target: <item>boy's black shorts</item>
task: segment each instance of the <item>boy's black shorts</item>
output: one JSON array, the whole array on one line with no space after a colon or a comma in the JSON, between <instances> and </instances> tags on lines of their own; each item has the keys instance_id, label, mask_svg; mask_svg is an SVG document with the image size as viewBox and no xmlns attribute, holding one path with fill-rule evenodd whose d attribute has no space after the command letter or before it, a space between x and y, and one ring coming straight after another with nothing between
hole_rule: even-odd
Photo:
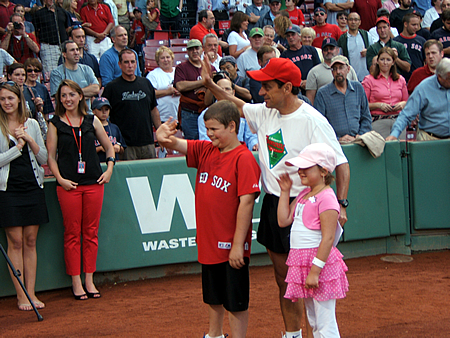
<instances>
[{"instance_id":1,"label":"boy's black shorts","mask_svg":"<svg viewBox=\"0 0 450 338\"><path fill-rule=\"evenodd\" d=\"M269 194L265 194L261 208L260 221L257 233L257 241L271 251L277 253L288 253L290 249L290 236L291 226L282 228L278 226L277 212L279 197ZM292 197L291 196L290 203L296 198Z\"/></svg>"},{"instance_id":2,"label":"boy's black shorts","mask_svg":"<svg viewBox=\"0 0 450 338\"><path fill-rule=\"evenodd\" d=\"M228 261L223 263L210 265L202 264L202 281L203 299L204 303L211 305L223 305L226 310L230 312L236 312L248 310L249 300L249 258L245 257L244 256L245 266L239 269L235 269L231 267Z\"/></svg>"}]
</instances>

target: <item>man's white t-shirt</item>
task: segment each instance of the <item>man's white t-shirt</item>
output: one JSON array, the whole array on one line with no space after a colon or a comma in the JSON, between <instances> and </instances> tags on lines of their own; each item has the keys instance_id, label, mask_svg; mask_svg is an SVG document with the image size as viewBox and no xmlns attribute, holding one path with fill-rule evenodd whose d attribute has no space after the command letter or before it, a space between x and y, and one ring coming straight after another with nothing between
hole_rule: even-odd
<instances>
[{"instance_id":1,"label":"man's white t-shirt","mask_svg":"<svg viewBox=\"0 0 450 338\"><path fill-rule=\"evenodd\" d=\"M281 115L278 110L267 108L265 103L261 104L244 104L243 111L251 131L258 134L259 158L262 176L263 191L280 197L280 189L277 180L282 173L289 173L293 183L290 194L294 198L305 188L301 183L296 167L286 166L285 161L295 157L308 145L314 143L325 143L331 146L336 152L338 165L348 162L337 139L334 131L326 118L314 108L305 102L298 109L289 115Z\"/></svg>"}]
</instances>

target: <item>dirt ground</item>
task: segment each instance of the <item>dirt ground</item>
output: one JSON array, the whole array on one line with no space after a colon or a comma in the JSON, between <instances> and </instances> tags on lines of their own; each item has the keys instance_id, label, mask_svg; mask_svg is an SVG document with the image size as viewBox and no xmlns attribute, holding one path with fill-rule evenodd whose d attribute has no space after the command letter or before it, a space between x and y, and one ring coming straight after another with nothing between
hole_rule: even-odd
<instances>
[{"instance_id":1,"label":"dirt ground","mask_svg":"<svg viewBox=\"0 0 450 338\"><path fill-rule=\"evenodd\" d=\"M0 337L96 337L100 336L117 337L201 337L208 330L207 307L202 303L200 275L187 275L110 285L100 285L102 298L97 300L75 301L69 289L38 293L39 298L47 304L40 312L45 319L39 323L34 312L22 312L17 309L15 297L0 298ZM337 318L342 337L450 337L450 251L415 254L410 263L392 263L381 260L385 255L345 260L349 268L348 275L350 289L346 298L337 302ZM259 337L280 338L283 328L272 267L251 267L250 319L247 338ZM228 320L225 320L225 332L229 332Z\"/></svg>"}]
</instances>

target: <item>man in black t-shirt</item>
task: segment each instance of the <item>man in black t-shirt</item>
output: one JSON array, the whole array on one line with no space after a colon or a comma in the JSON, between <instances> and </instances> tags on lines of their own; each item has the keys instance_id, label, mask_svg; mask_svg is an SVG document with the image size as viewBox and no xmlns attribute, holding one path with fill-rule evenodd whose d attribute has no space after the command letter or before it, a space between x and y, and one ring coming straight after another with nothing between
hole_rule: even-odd
<instances>
[{"instance_id":1,"label":"man in black t-shirt","mask_svg":"<svg viewBox=\"0 0 450 338\"><path fill-rule=\"evenodd\" d=\"M118 126L126 142L127 146L124 152L124 160L156 158L156 154L154 142L153 129L153 125L157 130L161 124L154 88L148 79L136 76L135 72L137 65L136 56L133 50L129 49L124 49L119 54L119 66L122 71L122 75L107 84L103 93L103 97L107 98L111 105L110 121Z\"/></svg>"},{"instance_id":2,"label":"man in black t-shirt","mask_svg":"<svg viewBox=\"0 0 450 338\"><path fill-rule=\"evenodd\" d=\"M413 12L414 10L411 6L411 0L399 0L400 6L391 12L389 19L390 19L390 26L395 28L397 29L399 33L403 31L403 17L407 14Z\"/></svg>"}]
</instances>

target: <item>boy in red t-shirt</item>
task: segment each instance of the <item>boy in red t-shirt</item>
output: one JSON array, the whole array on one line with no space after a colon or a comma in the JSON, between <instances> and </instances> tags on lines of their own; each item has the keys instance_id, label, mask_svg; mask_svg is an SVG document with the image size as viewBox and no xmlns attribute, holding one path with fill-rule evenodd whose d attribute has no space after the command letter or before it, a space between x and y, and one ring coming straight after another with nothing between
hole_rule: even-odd
<instances>
[{"instance_id":1,"label":"boy in red t-shirt","mask_svg":"<svg viewBox=\"0 0 450 338\"><path fill-rule=\"evenodd\" d=\"M130 44L136 52L138 56L140 69L145 69L142 67L143 63L143 48L145 41L146 36L144 23L143 25L142 20L142 12L140 8L137 7L133 9L133 14L135 18L132 25L131 29L132 39Z\"/></svg>"},{"instance_id":2,"label":"boy in red t-shirt","mask_svg":"<svg viewBox=\"0 0 450 338\"><path fill-rule=\"evenodd\" d=\"M225 310L229 311L229 317L232 337L245 338L248 324L249 280L248 268L250 253L252 229L251 225L255 198L260 194L259 185L260 169L252 153L237 138L240 122L240 115L236 105L228 101L220 101L209 107L204 116L208 136L212 142L175 138L177 122L170 119L158 128L156 135L160 145L186 154L187 165L198 169L196 178L195 195L195 204L197 231L198 260L202 265L202 278L203 300L209 307L209 333L204 337L223 337L222 327Z\"/></svg>"}]
</instances>

